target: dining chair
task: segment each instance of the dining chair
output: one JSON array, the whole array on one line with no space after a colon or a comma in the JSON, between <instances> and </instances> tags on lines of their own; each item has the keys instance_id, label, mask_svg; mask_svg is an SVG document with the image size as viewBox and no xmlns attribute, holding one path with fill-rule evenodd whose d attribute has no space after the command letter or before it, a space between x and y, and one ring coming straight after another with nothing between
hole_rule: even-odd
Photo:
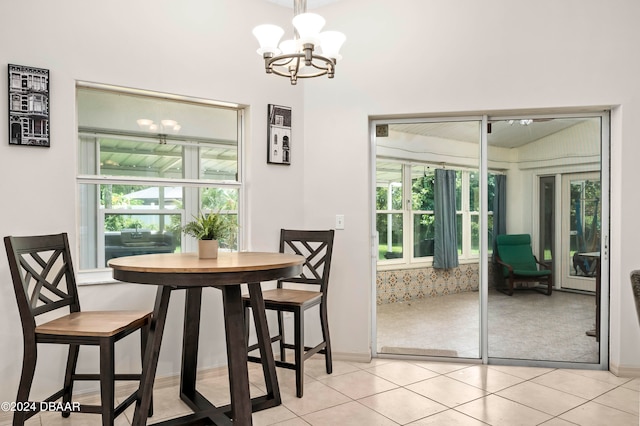
<instances>
[{"instance_id":1,"label":"dining chair","mask_svg":"<svg viewBox=\"0 0 640 426\"><path fill-rule=\"evenodd\" d=\"M304 361L317 353L324 354L327 375L332 373L332 360L327 308L327 301L329 277L334 237L334 230L289 230L281 229L279 252L299 254L305 257L302 275L278 281L276 289L263 290L263 297L266 310L277 311L278 327L278 334L271 337L271 341L279 343L280 359L275 361L276 366L294 370L296 375L296 394L300 399L303 395ZM314 346L305 346L305 311L318 305L322 337L322 341ZM293 312L294 328L293 343L285 339L284 312ZM249 334L249 316L250 298L246 294L243 298L245 310L245 322L247 341ZM294 349L294 362L286 362L286 349ZM260 357L249 355L248 360L254 362L260 362ZM258 344L248 345L248 351L251 352L258 348ZM307 290L310 286L314 290Z\"/></svg>"},{"instance_id":2,"label":"dining chair","mask_svg":"<svg viewBox=\"0 0 640 426\"><path fill-rule=\"evenodd\" d=\"M636 313L638 318L638 322L640 325L640 270L635 270L630 273L630 276L635 305L636 309Z\"/></svg>"},{"instance_id":3,"label":"dining chair","mask_svg":"<svg viewBox=\"0 0 640 426\"><path fill-rule=\"evenodd\" d=\"M115 380L140 381L141 374L115 374L114 351L115 342L136 331L141 330L141 352L144 353L151 320L151 313L147 311L81 311L67 233L52 235L19 237L7 236L4 240L22 327L24 348L23 362L16 402L28 402L36 366L38 343L69 345L63 387L42 402L53 402L62 398L62 417L68 417L76 403L71 403L74 381L100 381L101 405L78 405L78 411L102 414L102 425L113 425L114 419L137 399L138 388L115 408ZM99 374L81 374L75 373L80 345L99 346ZM26 420L38 412L39 404L34 411L15 411L12 425L23 425Z\"/></svg>"}]
</instances>

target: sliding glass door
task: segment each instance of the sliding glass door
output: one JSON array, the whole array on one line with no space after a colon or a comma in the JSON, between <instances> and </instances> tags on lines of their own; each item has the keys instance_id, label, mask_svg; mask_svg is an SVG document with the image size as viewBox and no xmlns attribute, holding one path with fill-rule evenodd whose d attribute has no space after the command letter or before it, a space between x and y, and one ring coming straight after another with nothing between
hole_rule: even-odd
<instances>
[{"instance_id":1,"label":"sliding glass door","mask_svg":"<svg viewBox=\"0 0 640 426\"><path fill-rule=\"evenodd\" d=\"M375 277L374 339L377 356L415 355L429 357L480 359L486 363L537 365L578 365L582 368L603 368L608 362L605 343L607 307L600 303L608 294L606 253L600 249L608 234L608 170L601 167L608 162L608 114L597 113L574 115L475 117L464 119L372 121L375 192ZM532 273L515 273L509 285L509 266L500 263L499 235L521 235L536 269L551 277L551 291L542 279L531 279ZM450 244L456 244L455 257L445 254ZM452 206L443 210L442 203Z\"/></svg>"},{"instance_id":2,"label":"sliding glass door","mask_svg":"<svg viewBox=\"0 0 640 426\"><path fill-rule=\"evenodd\" d=\"M375 145L376 307L376 352L385 355L479 358L480 329L479 324L480 203L479 174L480 120L461 120L439 121L415 120L381 125Z\"/></svg>"},{"instance_id":3,"label":"sliding glass door","mask_svg":"<svg viewBox=\"0 0 640 426\"><path fill-rule=\"evenodd\" d=\"M596 265L599 260L600 225L602 117L558 117L512 118L492 120L488 137L488 162L491 166L504 168L506 177L506 235L520 234L527 236L530 253L540 262L536 267L553 276L553 289L549 296L546 281L533 279L530 272L516 270L525 267L514 265L515 289L511 296L500 290L508 287L509 269L496 261L500 257L500 249L488 266L494 286L488 289L488 358L597 364L601 361L599 340L589 333L596 323L597 309L595 286ZM504 246L504 251L523 250L522 247ZM569 288L583 291L562 291ZM526 261L524 254L518 261Z\"/></svg>"}]
</instances>

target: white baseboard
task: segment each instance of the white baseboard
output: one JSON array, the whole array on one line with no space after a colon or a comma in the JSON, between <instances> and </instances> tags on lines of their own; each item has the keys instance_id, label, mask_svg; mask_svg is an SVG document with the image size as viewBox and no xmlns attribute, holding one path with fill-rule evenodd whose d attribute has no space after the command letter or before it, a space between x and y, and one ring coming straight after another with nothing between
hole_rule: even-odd
<instances>
[{"instance_id":1,"label":"white baseboard","mask_svg":"<svg viewBox=\"0 0 640 426\"><path fill-rule=\"evenodd\" d=\"M372 356L371 358L371 353L356 353L338 352L332 351L332 358L335 360L350 362L356 362L367 363L371 362Z\"/></svg>"},{"instance_id":2,"label":"white baseboard","mask_svg":"<svg viewBox=\"0 0 640 426\"><path fill-rule=\"evenodd\" d=\"M613 374L620 377L640 377L640 367L633 367L621 365L617 365L610 362L610 366L609 371Z\"/></svg>"}]
</instances>

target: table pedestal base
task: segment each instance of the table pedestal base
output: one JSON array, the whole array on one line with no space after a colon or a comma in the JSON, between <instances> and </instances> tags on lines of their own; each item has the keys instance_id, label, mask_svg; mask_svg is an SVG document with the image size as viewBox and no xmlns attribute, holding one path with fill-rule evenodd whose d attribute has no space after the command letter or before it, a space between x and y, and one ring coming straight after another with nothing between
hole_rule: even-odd
<instances>
[{"instance_id":1,"label":"table pedestal base","mask_svg":"<svg viewBox=\"0 0 640 426\"><path fill-rule=\"evenodd\" d=\"M251 413L282 404L277 380L260 283L248 283L261 357L267 394L250 400L247 366L247 343L245 338L244 315L240 285L226 285L217 287L223 292L223 302L231 400L231 404L219 407L215 406L196 390L197 357L202 295L202 287L191 287L186 290L180 397L195 413L154 424L167 426L180 425L252 425ZM148 413L154 380L171 291L177 289L161 285L158 289L147 349L145 353L145 366L141 382L141 396L136 404L133 425L145 425L147 418L141 413Z\"/></svg>"}]
</instances>

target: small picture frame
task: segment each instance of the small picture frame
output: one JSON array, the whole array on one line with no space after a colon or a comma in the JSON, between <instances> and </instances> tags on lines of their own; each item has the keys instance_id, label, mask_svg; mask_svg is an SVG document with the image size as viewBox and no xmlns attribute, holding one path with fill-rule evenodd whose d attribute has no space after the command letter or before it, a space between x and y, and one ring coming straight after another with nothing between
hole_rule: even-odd
<instances>
[{"instance_id":1,"label":"small picture frame","mask_svg":"<svg viewBox=\"0 0 640 426\"><path fill-rule=\"evenodd\" d=\"M270 164L291 165L291 107L268 104L268 132L267 155L267 162Z\"/></svg>"},{"instance_id":2,"label":"small picture frame","mask_svg":"<svg viewBox=\"0 0 640 426\"><path fill-rule=\"evenodd\" d=\"M28 66L8 64L8 93L9 145L50 147L49 98L49 70Z\"/></svg>"}]
</instances>

